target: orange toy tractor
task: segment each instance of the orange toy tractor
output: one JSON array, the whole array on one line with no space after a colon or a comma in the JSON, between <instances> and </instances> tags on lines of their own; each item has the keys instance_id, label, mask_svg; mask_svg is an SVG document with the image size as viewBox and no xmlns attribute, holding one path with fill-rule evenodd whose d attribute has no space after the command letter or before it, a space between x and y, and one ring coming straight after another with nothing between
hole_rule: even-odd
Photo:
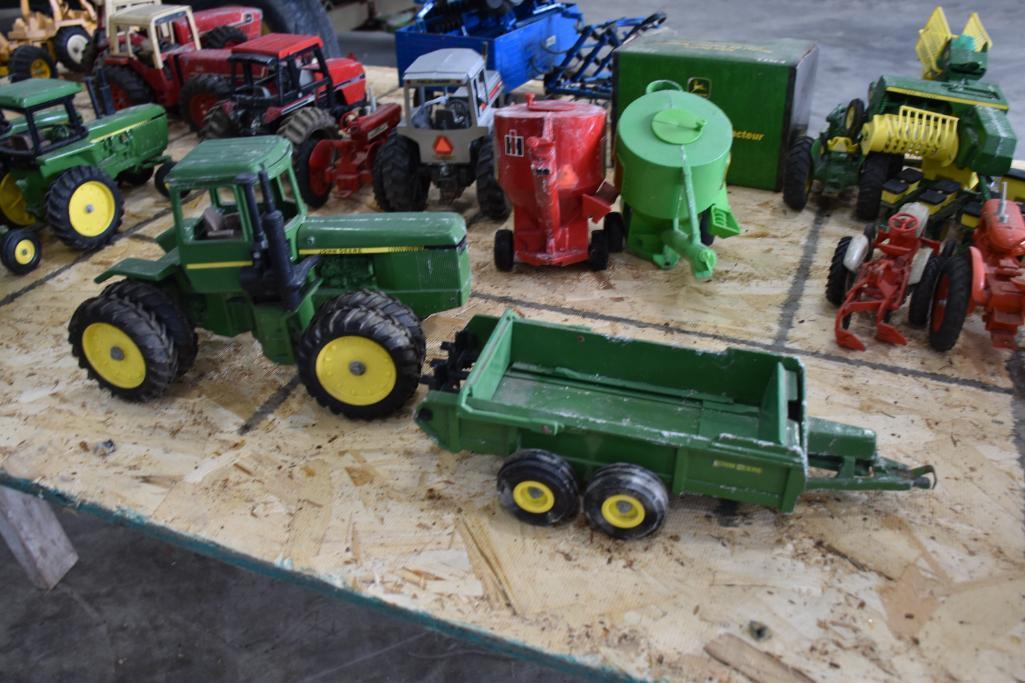
<instances>
[{"instance_id":1,"label":"orange toy tractor","mask_svg":"<svg viewBox=\"0 0 1025 683\"><path fill-rule=\"evenodd\" d=\"M1025 224L1019 204L1005 199L992 198L984 202L968 253L951 256L944 261L935 284L929 316L929 343L935 350L946 351L956 344L966 317L977 307L983 310L983 319L994 347L1014 349L1017 331L1025 322L1025 271L1021 259L1025 254Z\"/></svg>"},{"instance_id":2,"label":"orange toy tractor","mask_svg":"<svg viewBox=\"0 0 1025 683\"><path fill-rule=\"evenodd\" d=\"M49 0L50 14L32 10L29 0L20 0L21 17L16 20L6 36L0 35L0 76L9 75L13 82L30 78L57 78L56 62L60 63L70 70L79 72L86 71L85 52L97 25L97 12L89 0L71 0L81 9L72 9L72 4L66 0Z\"/></svg>"},{"instance_id":3,"label":"orange toy tractor","mask_svg":"<svg viewBox=\"0 0 1025 683\"><path fill-rule=\"evenodd\" d=\"M865 345L848 329L854 312L870 312L875 316L876 340L904 345L908 339L890 322L892 314L902 306L910 291L909 323L921 326L928 311L930 289L915 286L935 272L935 259L940 251L940 242L923 237L929 210L922 204L914 203L904 207L901 212L893 215L879 232L873 225L867 228L864 235L842 238L837 245L830 265L826 291L827 300L839 307L835 320L835 335L839 345L856 350L865 350ZM872 257L876 249L881 253L877 258ZM928 268L931 260L934 268Z\"/></svg>"}]
</instances>

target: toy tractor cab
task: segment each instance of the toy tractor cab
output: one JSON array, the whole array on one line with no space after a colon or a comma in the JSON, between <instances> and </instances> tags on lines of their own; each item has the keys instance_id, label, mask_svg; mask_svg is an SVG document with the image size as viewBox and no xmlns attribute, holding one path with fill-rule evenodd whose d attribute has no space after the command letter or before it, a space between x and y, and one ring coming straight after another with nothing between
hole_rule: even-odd
<instances>
[{"instance_id":1,"label":"toy tractor cab","mask_svg":"<svg viewBox=\"0 0 1025 683\"><path fill-rule=\"evenodd\" d=\"M482 213L490 218L503 219L509 215L509 204L495 176L495 159L492 135L495 108L503 89L502 80L497 72L486 70L484 58L466 47L440 50L419 57L406 69L403 80L405 115L392 138L383 145L374 165L374 193L379 206L386 211L422 211L426 208L428 191L432 182L439 188L443 203L450 204L472 183L477 182L477 197Z\"/></svg>"},{"instance_id":2,"label":"toy tractor cab","mask_svg":"<svg viewBox=\"0 0 1025 683\"><path fill-rule=\"evenodd\" d=\"M97 12L89 0L76 0L76 10L65 0L49 0L49 12L35 11L36 4L26 0L20 0L21 17L16 19L6 36L0 35L0 76L9 75L12 82L32 78L55 78L57 74L57 61L71 71L81 72L86 70L85 52L97 24Z\"/></svg>"}]
</instances>

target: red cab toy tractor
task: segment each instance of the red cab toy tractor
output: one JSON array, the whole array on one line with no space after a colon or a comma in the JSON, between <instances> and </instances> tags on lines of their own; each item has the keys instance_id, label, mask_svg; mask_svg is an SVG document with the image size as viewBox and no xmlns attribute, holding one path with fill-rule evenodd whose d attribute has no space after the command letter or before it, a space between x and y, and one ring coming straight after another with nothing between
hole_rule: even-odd
<instances>
[{"instance_id":1,"label":"red cab toy tractor","mask_svg":"<svg viewBox=\"0 0 1025 683\"><path fill-rule=\"evenodd\" d=\"M278 133L292 142L294 149L298 149L309 139L335 138L346 113L371 106L363 65L353 57L325 59L322 40L316 36L298 36L287 34L268 34L232 48L227 61L230 67L230 93L206 113L200 134L205 139L260 135Z\"/></svg>"},{"instance_id":2,"label":"red cab toy tractor","mask_svg":"<svg viewBox=\"0 0 1025 683\"><path fill-rule=\"evenodd\" d=\"M155 102L170 110L178 108L184 120L195 129L202 123L202 110L188 104L192 98L203 95L208 106L231 91L222 77L228 74L228 48L260 35L262 11L248 7L227 7L193 12L189 6L163 4L139 4L106 16L106 50L98 60L109 84L115 108L120 109L137 104ZM195 79L199 74L217 74L217 79Z\"/></svg>"},{"instance_id":3,"label":"red cab toy tractor","mask_svg":"<svg viewBox=\"0 0 1025 683\"><path fill-rule=\"evenodd\" d=\"M983 309L983 318L994 348L1016 349L1016 333L1025 322L1025 270L1021 261L1025 254L1025 224L1019 204L1005 199L993 198L983 202L979 222L973 233L972 242L967 254L956 254L945 259L939 268L933 291L929 313L929 345L939 351L947 351L955 345L967 316L977 307Z\"/></svg>"},{"instance_id":4,"label":"red cab toy tractor","mask_svg":"<svg viewBox=\"0 0 1025 683\"><path fill-rule=\"evenodd\" d=\"M925 204L911 203L890 218L880 231L874 226L868 227L863 235L841 238L834 252L827 277L826 299L839 307L835 320L835 334L838 345L855 350L865 350L865 345L848 329L853 313L868 312L874 314L877 340L894 344L906 344L908 339L890 322L893 313L901 307L910 292L909 323L915 326L923 325L929 309L931 288L916 286L935 277L940 247L940 242L923 237L929 214ZM876 249L880 252L878 257L872 258Z\"/></svg>"},{"instance_id":5,"label":"red cab toy tractor","mask_svg":"<svg viewBox=\"0 0 1025 683\"><path fill-rule=\"evenodd\" d=\"M495 116L495 148L498 153L498 181L514 208L514 230L500 229L495 233L494 263L500 271L511 271L516 260L535 266L566 265L587 261L594 270L607 268L610 251L621 251L623 247L622 216L610 212L618 192L605 181L605 146L606 114L603 108L592 104L554 100L537 101L529 94L526 102L497 110ZM605 219L605 228L589 232L589 222Z\"/></svg>"}]
</instances>

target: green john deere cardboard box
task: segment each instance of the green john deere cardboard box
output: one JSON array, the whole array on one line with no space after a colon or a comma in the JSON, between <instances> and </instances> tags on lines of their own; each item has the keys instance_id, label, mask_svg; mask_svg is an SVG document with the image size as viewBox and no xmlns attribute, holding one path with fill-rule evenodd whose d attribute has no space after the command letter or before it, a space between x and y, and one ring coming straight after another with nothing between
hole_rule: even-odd
<instances>
[{"instance_id":1,"label":"green john deere cardboard box","mask_svg":"<svg viewBox=\"0 0 1025 683\"><path fill-rule=\"evenodd\" d=\"M636 98L644 94L647 83L659 79L674 80L689 92L707 97L720 107L732 121L734 132L732 159L727 178L730 184L778 191L781 187L784 160L791 139L805 133L809 120L812 92L817 62L817 46L809 41L782 39L760 44L747 44L690 40L670 31L640 36L617 52L614 103L614 117Z\"/></svg>"}]
</instances>

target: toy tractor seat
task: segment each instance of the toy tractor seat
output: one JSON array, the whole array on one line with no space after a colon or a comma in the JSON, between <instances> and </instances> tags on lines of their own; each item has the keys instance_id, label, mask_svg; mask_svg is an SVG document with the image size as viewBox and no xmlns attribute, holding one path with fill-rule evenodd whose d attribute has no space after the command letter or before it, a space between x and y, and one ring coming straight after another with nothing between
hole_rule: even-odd
<instances>
[{"instance_id":1,"label":"toy tractor seat","mask_svg":"<svg viewBox=\"0 0 1025 683\"><path fill-rule=\"evenodd\" d=\"M241 221L239 212L223 213L216 206L209 206L202 212L200 220L196 227L196 237L200 239L229 239L239 237L241 233Z\"/></svg>"},{"instance_id":2,"label":"toy tractor seat","mask_svg":"<svg viewBox=\"0 0 1025 683\"><path fill-rule=\"evenodd\" d=\"M32 151L32 141L30 136L27 132L8 136L6 147L14 151L27 152Z\"/></svg>"}]
</instances>

